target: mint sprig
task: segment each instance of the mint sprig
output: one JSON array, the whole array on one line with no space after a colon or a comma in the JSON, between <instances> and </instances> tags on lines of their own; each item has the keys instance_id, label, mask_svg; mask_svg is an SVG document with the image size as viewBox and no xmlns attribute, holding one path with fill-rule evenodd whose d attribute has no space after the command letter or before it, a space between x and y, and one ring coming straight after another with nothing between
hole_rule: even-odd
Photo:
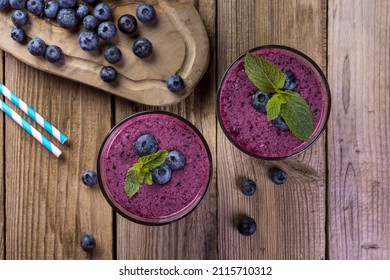
<instances>
[{"instance_id":1,"label":"mint sprig","mask_svg":"<svg viewBox=\"0 0 390 280\"><path fill-rule=\"evenodd\" d=\"M285 83L285 77L282 71L273 63L247 52L245 60L245 70L248 77L253 84L260 90L266 93L273 94L266 104L267 118L270 122L275 119L280 115L285 121L292 133L301 140L306 140L310 137L314 130L314 122L312 113L309 106L303 97L299 93L282 89Z\"/></svg>"},{"instance_id":2,"label":"mint sprig","mask_svg":"<svg viewBox=\"0 0 390 280\"><path fill-rule=\"evenodd\" d=\"M247 53L245 61L245 70L249 78L256 87L266 93L275 93L279 89L283 88L285 81L285 77L283 73L277 66L270 62L266 60L259 57L255 56L250 53Z\"/></svg>"},{"instance_id":3,"label":"mint sprig","mask_svg":"<svg viewBox=\"0 0 390 280\"><path fill-rule=\"evenodd\" d=\"M268 101L266 105L267 119L270 121L275 120L279 115L281 111L281 105L286 103L286 101L282 93L275 93Z\"/></svg>"},{"instance_id":4,"label":"mint sprig","mask_svg":"<svg viewBox=\"0 0 390 280\"><path fill-rule=\"evenodd\" d=\"M138 192L140 187L143 182L148 185L152 185L152 177L151 170L155 169L165 162L165 160L169 152L165 150L161 150L153 154L141 157L138 160L128 171L126 175L125 182L125 191L127 195L131 198L133 196Z\"/></svg>"},{"instance_id":5,"label":"mint sprig","mask_svg":"<svg viewBox=\"0 0 390 280\"><path fill-rule=\"evenodd\" d=\"M284 97L287 102L281 106L281 116L285 121L287 125L294 135L296 135L299 139L304 140L308 139L311 135L314 129L314 122L311 111L309 106L301 95L295 92L291 91L285 91Z\"/></svg>"}]
</instances>

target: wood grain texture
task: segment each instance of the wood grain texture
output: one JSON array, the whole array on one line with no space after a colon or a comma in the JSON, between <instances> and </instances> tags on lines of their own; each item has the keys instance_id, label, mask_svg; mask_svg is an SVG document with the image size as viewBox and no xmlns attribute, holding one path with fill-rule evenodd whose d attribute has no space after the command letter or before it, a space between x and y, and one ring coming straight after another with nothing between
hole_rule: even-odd
<instances>
[{"instance_id":1,"label":"wood grain texture","mask_svg":"<svg viewBox=\"0 0 390 280\"><path fill-rule=\"evenodd\" d=\"M112 210L107 204L98 188L88 188L81 183L81 175L87 170L96 170L97 153L105 133L111 127L111 104L109 96L93 89L34 69L24 64L7 53L6 58L6 85L23 100L67 135L69 139L65 146L61 146L63 153L60 159L54 157L10 119L6 120L6 137L5 141L7 148L5 153L6 171L5 177L6 183L6 259L109 259L113 258L112 241ZM81 236L86 233L92 234L96 239L97 247L92 256L82 251L79 241Z\"/></svg>"},{"instance_id":2,"label":"wood grain texture","mask_svg":"<svg viewBox=\"0 0 390 280\"><path fill-rule=\"evenodd\" d=\"M215 170L210 190L202 204L191 214L178 222L168 225L155 227L139 225L128 221L117 214L117 259L217 259L218 234L217 227L217 211ZM214 112L215 104L215 73L216 69L215 58L215 20L216 8L214 0L200 0L193 3L198 10L206 27L211 45L211 58L209 67L203 79L195 90L186 101L170 107L157 108L176 113L186 118L191 122L201 131L209 145L214 161L216 157L216 121ZM120 99L116 99L116 122L133 113L143 110L154 109L150 107L138 106Z\"/></svg>"},{"instance_id":3,"label":"wood grain texture","mask_svg":"<svg viewBox=\"0 0 390 280\"><path fill-rule=\"evenodd\" d=\"M0 48L12 54L20 60L36 68L104 90L130 100L149 105L164 105L177 103L187 97L192 91L203 75L207 67L209 59L209 45L206 32L199 15L189 0L156 0L151 2L154 6L158 15L157 20L152 24L144 24L139 22L137 36L129 36L118 31L118 35L110 42L101 42L99 48L91 52L83 51L77 42L79 34L82 30L82 25L70 31L62 28L54 21L48 19L44 20L33 15L29 14L31 24L26 27L26 33L29 38L40 37L49 45L57 45L61 47L64 53L64 58L61 62L53 64L46 62L43 57L34 57L28 51L25 45L13 41L8 32L0 32ZM105 83L100 79L99 72L102 67L109 64L104 58L104 47L113 43L121 49L123 56L122 61L114 65L119 74L116 83ZM113 9L113 19L116 24L120 16L127 13L134 14L140 2L129 0L111 0L107 1ZM146 59L141 59L135 56L132 50L133 43L138 36L148 38L154 46L152 56ZM187 86L181 94L174 94L167 89L166 82L169 76L177 73L182 76ZM12 28L11 12L1 11L0 25L7 30Z\"/></svg>"},{"instance_id":4,"label":"wood grain texture","mask_svg":"<svg viewBox=\"0 0 390 280\"><path fill-rule=\"evenodd\" d=\"M294 159L274 162L253 159L236 149L228 140L219 127L217 137L217 156L219 227L219 258L224 259L325 259L325 193L326 177L325 140L324 136L304 154ZM315 60L325 72L326 62L326 1L281 1L265 0L261 1L247 0L232 1L218 0L218 81L227 67L236 57L245 51L256 46L270 44L283 44L297 49L305 53ZM257 222L258 230L253 236L247 237L240 235L236 227L239 217L245 215L252 216ZM269 169L279 165L289 173L288 183L282 186L276 186L270 180ZM257 181L258 190L253 197L245 197L238 188L245 177Z\"/></svg>"},{"instance_id":5,"label":"wood grain texture","mask_svg":"<svg viewBox=\"0 0 390 280\"><path fill-rule=\"evenodd\" d=\"M5 215L4 208L5 198L4 171L5 161L4 163L5 158L4 153L5 149L4 144L4 124L5 126L4 114L0 114L0 171L0 260L3 260L5 257ZM4 52L0 50L0 82L3 82L4 76ZM4 100L4 97L0 97L1 100Z\"/></svg>"},{"instance_id":6,"label":"wood grain texture","mask_svg":"<svg viewBox=\"0 0 390 280\"><path fill-rule=\"evenodd\" d=\"M329 64L328 74L333 96L333 108L329 125L329 193L328 197L329 259L390 259L390 218L388 211L390 204L389 184L390 180L389 138L390 134L390 98L389 94L390 82L390 2L385 0L365 1L346 1L330 0L329 5Z\"/></svg>"}]
</instances>

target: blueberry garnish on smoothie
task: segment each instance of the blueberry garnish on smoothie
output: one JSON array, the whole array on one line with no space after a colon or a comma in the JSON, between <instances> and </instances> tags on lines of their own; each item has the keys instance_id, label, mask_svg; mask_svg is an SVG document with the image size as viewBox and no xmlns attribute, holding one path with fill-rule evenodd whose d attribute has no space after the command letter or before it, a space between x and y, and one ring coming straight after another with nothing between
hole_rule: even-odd
<instances>
[{"instance_id":1,"label":"blueberry garnish on smoothie","mask_svg":"<svg viewBox=\"0 0 390 280\"><path fill-rule=\"evenodd\" d=\"M297 85L297 81L295 75L290 71L286 71L283 73L285 77L285 83L282 89L285 90L289 90L293 91L296 87Z\"/></svg>"},{"instance_id":2,"label":"blueberry garnish on smoothie","mask_svg":"<svg viewBox=\"0 0 390 280\"><path fill-rule=\"evenodd\" d=\"M260 112L264 111L264 101L265 103L265 111L268 121L274 121L274 123L281 131L287 127L299 140L306 140L310 137L314 130L314 121L312 113L309 106L304 98L298 93L293 91L297 85L297 81L294 75L291 71L282 72L276 65L260 57L247 53L245 61L245 71L249 79L256 87L261 92L269 95L269 99L265 98L265 94L261 94L257 91L252 98L252 106L256 108ZM283 126L282 120L287 125Z\"/></svg>"},{"instance_id":3,"label":"blueberry garnish on smoothie","mask_svg":"<svg viewBox=\"0 0 390 280\"><path fill-rule=\"evenodd\" d=\"M163 163L163 164L156 168L151 171L152 172L152 176L153 182L157 183L158 184L163 185L170 181L172 175L172 171L170 167L165 163Z\"/></svg>"},{"instance_id":4,"label":"blueberry garnish on smoothie","mask_svg":"<svg viewBox=\"0 0 390 280\"><path fill-rule=\"evenodd\" d=\"M273 122L276 128L282 131L286 131L289 130L289 129L283 118L280 116L279 116L274 120L273 121Z\"/></svg>"},{"instance_id":5,"label":"blueberry garnish on smoothie","mask_svg":"<svg viewBox=\"0 0 390 280\"><path fill-rule=\"evenodd\" d=\"M262 113L265 113L266 111L266 105L268 101L270 98L270 94L258 90L252 97L252 106L258 111Z\"/></svg>"},{"instance_id":6,"label":"blueberry garnish on smoothie","mask_svg":"<svg viewBox=\"0 0 390 280\"><path fill-rule=\"evenodd\" d=\"M153 135L149 134L144 134L139 137L135 143L135 148L139 156L143 156L151 154L156 153L158 149L158 145L157 141Z\"/></svg>"},{"instance_id":7,"label":"blueberry garnish on smoothie","mask_svg":"<svg viewBox=\"0 0 390 280\"><path fill-rule=\"evenodd\" d=\"M186 162L185 159L184 155L180 151L174 150L169 152L166 160L166 164L173 170L179 170L184 167Z\"/></svg>"},{"instance_id":8,"label":"blueberry garnish on smoothie","mask_svg":"<svg viewBox=\"0 0 390 280\"><path fill-rule=\"evenodd\" d=\"M186 162L185 157L180 151L176 150L169 151L163 150L158 150L158 144L156 138L150 134L144 134L139 137L134 144L137 154L140 156L138 160L127 172L125 180L125 192L130 198L137 193L142 183L149 185L155 183L159 185L163 185L169 182L172 176L172 172L183 168Z\"/></svg>"}]
</instances>

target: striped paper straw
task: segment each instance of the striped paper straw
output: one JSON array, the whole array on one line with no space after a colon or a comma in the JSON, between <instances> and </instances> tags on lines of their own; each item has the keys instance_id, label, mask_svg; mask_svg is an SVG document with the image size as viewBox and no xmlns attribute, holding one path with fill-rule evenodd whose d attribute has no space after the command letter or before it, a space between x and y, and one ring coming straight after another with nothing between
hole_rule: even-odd
<instances>
[{"instance_id":1,"label":"striped paper straw","mask_svg":"<svg viewBox=\"0 0 390 280\"><path fill-rule=\"evenodd\" d=\"M43 135L32 126L24 119L7 105L4 101L0 100L0 109L12 119L17 123L28 133L32 136L38 141L47 149L51 152L58 158L62 153L60 149L53 144Z\"/></svg>"},{"instance_id":2,"label":"striped paper straw","mask_svg":"<svg viewBox=\"0 0 390 280\"><path fill-rule=\"evenodd\" d=\"M2 94L8 99L17 107L19 108L42 127L50 134L56 138L59 142L63 144L67 139L67 137L39 114L33 109L7 88L1 83L0 84L0 93Z\"/></svg>"}]
</instances>

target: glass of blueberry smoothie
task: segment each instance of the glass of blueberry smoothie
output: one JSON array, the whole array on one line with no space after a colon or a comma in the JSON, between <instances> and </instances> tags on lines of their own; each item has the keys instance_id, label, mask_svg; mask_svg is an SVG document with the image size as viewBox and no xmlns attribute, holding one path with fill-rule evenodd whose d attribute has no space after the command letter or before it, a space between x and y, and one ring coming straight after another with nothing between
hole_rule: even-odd
<instances>
[{"instance_id":1,"label":"glass of blueberry smoothie","mask_svg":"<svg viewBox=\"0 0 390 280\"><path fill-rule=\"evenodd\" d=\"M98 176L101 189L105 197L115 211L130 220L141 224L152 225L160 225L177 221L192 212L201 202L208 190L212 176L212 160L210 151L205 140L197 128L184 118L168 112L158 111L146 111L129 116L114 127L104 141L100 150L98 161Z\"/></svg>"},{"instance_id":2,"label":"glass of blueberry smoothie","mask_svg":"<svg viewBox=\"0 0 390 280\"><path fill-rule=\"evenodd\" d=\"M238 57L229 67L223 76L218 89L217 113L220 124L227 137L237 148L253 157L269 160L283 159L294 156L306 150L318 139L325 127L330 113L330 90L324 74L314 61L304 54L292 48L276 45L268 45L252 49Z\"/></svg>"}]
</instances>

